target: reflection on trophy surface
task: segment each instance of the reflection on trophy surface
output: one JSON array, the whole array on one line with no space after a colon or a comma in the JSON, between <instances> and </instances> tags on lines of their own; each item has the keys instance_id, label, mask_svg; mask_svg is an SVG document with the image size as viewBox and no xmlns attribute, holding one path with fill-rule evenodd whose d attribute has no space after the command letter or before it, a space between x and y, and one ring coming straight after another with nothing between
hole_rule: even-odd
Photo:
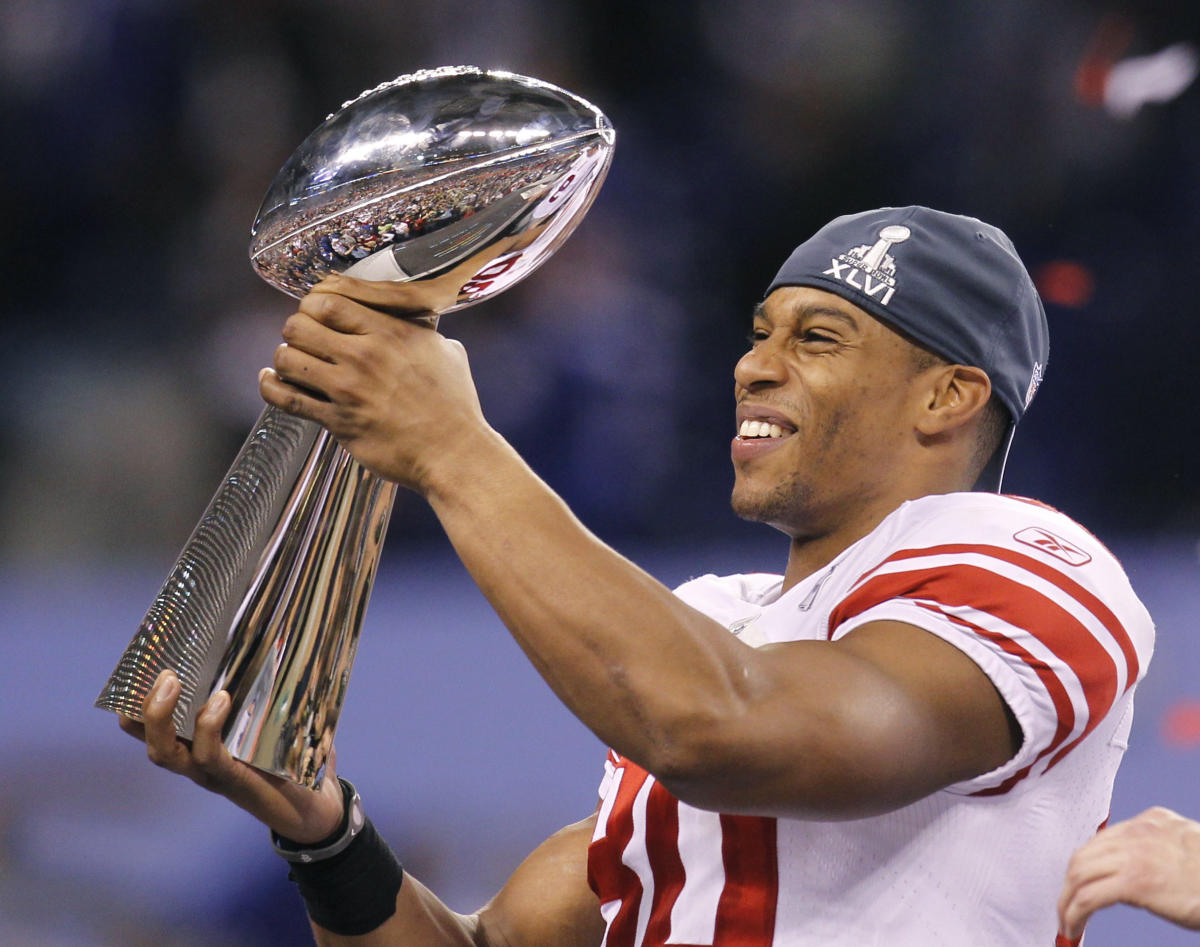
<instances>
[{"instance_id":1,"label":"reflection on trophy surface","mask_svg":"<svg viewBox=\"0 0 1200 947\"><path fill-rule=\"evenodd\" d=\"M614 132L606 117L586 101L546 83L507 73L451 66L399 77L345 104L310 135L275 177L252 228L251 263L266 282L299 297L329 273L414 282L430 312L440 315L476 303L516 283L551 255L577 225L601 185L611 159ZM332 743L396 488L360 467L320 426L269 407L260 416L103 691L96 705L135 718L161 669L176 670L183 688L174 719L179 735L190 738L199 709L211 694L225 688L233 700L224 740L234 756L268 772L316 786Z\"/></svg>"}]
</instances>

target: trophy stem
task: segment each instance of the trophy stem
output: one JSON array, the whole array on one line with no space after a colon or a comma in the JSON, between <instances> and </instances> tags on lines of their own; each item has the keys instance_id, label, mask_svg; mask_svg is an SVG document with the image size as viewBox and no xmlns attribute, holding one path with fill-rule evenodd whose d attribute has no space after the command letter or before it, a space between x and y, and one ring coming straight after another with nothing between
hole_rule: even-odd
<instances>
[{"instance_id":1,"label":"trophy stem","mask_svg":"<svg viewBox=\"0 0 1200 947\"><path fill-rule=\"evenodd\" d=\"M395 494L395 486L362 469L320 426L268 406L257 421L95 704L139 720L143 701L161 670L175 670L183 686L174 719L178 734L190 738L199 708L216 690L229 689L234 706L226 726L226 742L234 755L270 772L312 785L319 778L332 738Z\"/></svg>"},{"instance_id":2,"label":"trophy stem","mask_svg":"<svg viewBox=\"0 0 1200 947\"><path fill-rule=\"evenodd\" d=\"M272 538L229 632L229 645L216 668L212 691L229 690L233 708L225 730L225 743L233 755L265 771L309 785L316 785L332 745L397 486L368 472L323 430Z\"/></svg>"}]
</instances>

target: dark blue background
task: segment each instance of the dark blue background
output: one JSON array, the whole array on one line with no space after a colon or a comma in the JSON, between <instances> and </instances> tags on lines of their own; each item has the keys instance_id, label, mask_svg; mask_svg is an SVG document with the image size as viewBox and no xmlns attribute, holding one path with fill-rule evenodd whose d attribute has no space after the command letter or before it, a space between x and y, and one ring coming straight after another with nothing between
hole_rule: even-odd
<instances>
[{"instance_id":1,"label":"dark blue background","mask_svg":"<svg viewBox=\"0 0 1200 947\"><path fill-rule=\"evenodd\" d=\"M443 323L468 346L487 414L598 533L672 582L698 571L780 567L782 540L728 513L731 368L742 348L751 308L790 248L834 215L886 204L922 203L981 217L1006 229L1047 292L1053 347L1046 381L1015 442L1007 488L1065 509L1121 552L1160 624L1160 652L1141 695L1133 748L1118 784L1115 818L1160 801L1198 815L1196 743L1183 714L1193 705L1200 524L1196 295L1200 288L1200 90L1119 118L1080 92L1083 63L1152 53L1198 36L1195 3L1145 3L816 0L564 3L544 0L367 3L354 0L0 0L0 238L4 416L0 421L0 598L5 653L0 938L13 943L127 944L141 930L155 943L267 943L269 926L299 917L259 832L219 802L152 770L91 702L258 411L254 374L269 359L290 302L254 278L246 258L249 223L277 167L328 112L366 87L417 68L465 62L538 76L582 94L606 110L619 131L615 165L589 217L556 258L514 291ZM343 756L408 861L464 909L476 907L538 838L590 810L600 764L595 742L556 705L455 566L426 508L401 498L364 642L340 739ZM1133 912L1112 911L1096 924L1089 944L1168 943L1176 931ZM1074 299L1048 273L1064 260L1085 278Z\"/></svg>"}]
</instances>

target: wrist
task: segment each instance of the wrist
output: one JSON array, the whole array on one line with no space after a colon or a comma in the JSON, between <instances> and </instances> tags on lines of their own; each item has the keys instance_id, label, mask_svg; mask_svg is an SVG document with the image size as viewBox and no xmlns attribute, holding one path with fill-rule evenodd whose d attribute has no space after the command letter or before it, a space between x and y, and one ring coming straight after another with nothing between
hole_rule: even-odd
<instances>
[{"instance_id":1,"label":"wrist","mask_svg":"<svg viewBox=\"0 0 1200 947\"><path fill-rule=\"evenodd\" d=\"M342 804L341 817L334 829L323 837L312 841L300 842L286 837L272 830L271 839L276 852L288 861L309 863L330 858L344 850L362 830L365 819L361 799L353 784L339 777L338 781Z\"/></svg>"},{"instance_id":2,"label":"wrist","mask_svg":"<svg viewBox=\"0 0 1200 947\"><path fill-rule=\"evenodd\" d=\"M453 442L440 444L438 450L425 465L420 480L419 492L431 504L461 496L464 490L478 488L490 491L506 460L512 458L522 463L507 441L485 423L461 433Z\"/></svg>"},{"instance_id":3,"label":"wrist","mask_svg":"<svg viewBox=\"0 0 1200 947\"><path fill-rule=\"evenodd\" d=\"M301 846L272 832L272 840L277 852L290 863L289 879L296 884L310 918L319 927L338 935L354 936L363 935L375 930L394 914L404 872L394 854L362 812L361 800L349 781L339 779L345 806L342 822L332 835L310 846Z\"/></svg>"}]
</instances>

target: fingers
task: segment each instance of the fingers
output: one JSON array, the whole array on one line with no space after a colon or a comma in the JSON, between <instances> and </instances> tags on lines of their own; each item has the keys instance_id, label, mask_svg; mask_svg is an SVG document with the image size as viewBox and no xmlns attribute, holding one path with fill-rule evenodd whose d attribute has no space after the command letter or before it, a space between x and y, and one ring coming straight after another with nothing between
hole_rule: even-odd
<instances>
[{"instance_id":1,"label":"fingers","mask_svg":"<svg viewBox=\"0 0 1200 947\"><path fill-rule=\"evenodd\" d=\"M280 380L297 388L331 401L330 396L336 388L338 366L285 342L275 348L273 363L273 370Z\"/></svg>"},{"instance_id":2,"label":"fingers","mask_svg":"<svg viewBox=\"0 0 1200 947\"><path fill-rule=\"evenodd\" d=\"M1182 830L1195 823L1176 812L1163 806L1155 806L1141 812L1136 816L1113 828L1128 826L1129 830L1133 830L1158 836Z\"/></svg>"},{"instance_id":3,"label":"fingers","mask_svg":"<svg viewBox=\"0 0 1200 947\"><path fill-rule=\"evenodd\" d=\"M299 310L323 326L340 333L359 335L400 323L428 320L432 315L427 305L417 297L407 284L363 281L342 277L328 279L317 285L299 304Z\"/></svg>"},{"instance_id":4,"label":"fingers","mask_svg":"<svg viewBox=\"0 0 1200 947\"><path fill-rule=\"evenodd\" d=\"M317 296L335 294L357 302L374 310L381 310L395 316L409 317L431 315L431 298L429 285L418 282L370 281L343 275L331 275L313 287L310 294Z\"/></svg>"},{"instance_id":5,"label":"fingers","mask_svg":"<svg viewBox=\"0 0 1200 947\"><path fill-rule=\"evenodd\" d=\"M299 310L286 321L282 330L284 344L276 349L273 368L279 379L306 394L315 393L332 401L344 401L337 383L345 381L345 374L337 371L339 367L358 367L376 361L381 348L374 336L390 336L405 342L410 333L434 327L428 320L404 320L370 308L350 298L331 291L313 292L300 301ZM311 404L299 400L292 412L311 417ZM289 410L279 399L294 397L295 393L277 389L275 399L263 396ZM349 281L370 288L391 285ZM367 295L378 297L381 293L375 292Z\"/></svg>"},{"instance_id":6,"label":"fingers","mask_svg":"<svg viewBox=\"0 0 1200 947\"><path fill-rule=\"evenodd\" d=\"M1078 938L1090 914L1101 905L1092 905L1084 893L1094 895L1094 886L1117 869L1106 856L1107 839L1101 832L1075 852L1069 861L1063 887L1057 903L1060 931L1070 939Z\"/></svg>"},{"instance_id":7,"label":"fingers","mask_svg":"<svg viewBox=\"0 0 1200 947\"><path fill-rule=\"evenodd\" d=\"M171 670L163 670L143 703L143 727L148 757L157 765L175 772L184 772L187 766L188 748L178 739L172 717L181 692L180 680Z\"/></svg>"},{"instance_id":8,"label":"fingers","mask_svg":"<svg viewBox=\"0 0 1200 947\"><path fill-rule=\"evenodd\" d=\"M1073 940L1079 938L1083 933L1088 919L1098 910L1116 903L1122 899L1118 880L1112 876L1092 880L1079 887L1064 891L1058 905L1060 930L1067 938Z\"/></svg>"},{"instance_id":9,"label":"fingers","mask_svg":"<svg viewBox=\"0 0 1200 947\"><path fill-rule=\"evenodd\" d=\"M299 313L307 316L317 324L338 333L351 334L365 334L374 320L372 316L385 317L353 299L341 294L338 287L330 287L328 278L302 298L298 307Z\"/></svg>"},{"instance_id":10,"label":"fingers","mask_svg":"<svg viewBox=\"0 0 1200 947\"><path fill-rule=\"evenodd\" d=\"M180 680L171 670L163 670L143 703L143 722L139 725L125 717L121 723L122 729L141 737L146 744L148 758L158 766L203 782L208 774L216 773L232 759L222 741L222 729L231 706L228 692L220 691L208 701L196 717L191 746L177 736L173 715L181 692Z\"/></svg>"},{"instance_id":11,"label":"fingers","mask_svg":"<svg viewBox=\"0 0 1200 947\"><path fill-rule=\"evenodd\" d=\"M222 738L222 729L231 707L230 695L225 691L220 691L209 699L196 717L191 750L191 759L204 770L211 769L227 761L229 755Z\"/></svg>"},{"instance_id":12,"label":"fingers","mask_svg":"<svg viewBox=\"0 0 1200 947\"><path fill-rule=\"evenodd\" d=\"M1088 919L1095 911L1118 902L1123 902L1154 909L1145 899L1147 891L1154 892L1156 871L1167 860L1157 844L1167 819L1172 813L1159 809L1145 812L1135 818L1102 829L1073 855L1069 863L1058 905L1061 932L1071 938L1079 937Z\"/></svg>"},{"instance_id":13,"label":"fingers","mask_svg":"<svg viewBox=\"0 0 1200 947\"><path fill-rule=\"evenodd\" d=\"M259 389L261 397L268 403L276 406L289 414L309 419L328 427L331 421L331 407L328 401L282 380L273 368L262 368L259 374Z\"/></svg>"},{"instance_id":14,"label":"fingers","mask_svg":"<svg viewBox=\"0 0 1200 947\"><path fill-rule=\"evenodd\" d=\"M327 778L318 793L284 779L260 771L234 758L223 742L223 730L231 712L232 701L227 691L219 691L210 698L196 715L192 741L181 740L176 734L172 716L178 704L182 688L177 675L168 670L161 673L143 703L143 723L121 716L121 730L145 740L148 758L158 766L186 777L205 789L221 794L276 831L298 841L314 841L327 836L340 821L342 814L342 791L332 776L332 761L327 770Z\"/></svg>"}]
</instances>

